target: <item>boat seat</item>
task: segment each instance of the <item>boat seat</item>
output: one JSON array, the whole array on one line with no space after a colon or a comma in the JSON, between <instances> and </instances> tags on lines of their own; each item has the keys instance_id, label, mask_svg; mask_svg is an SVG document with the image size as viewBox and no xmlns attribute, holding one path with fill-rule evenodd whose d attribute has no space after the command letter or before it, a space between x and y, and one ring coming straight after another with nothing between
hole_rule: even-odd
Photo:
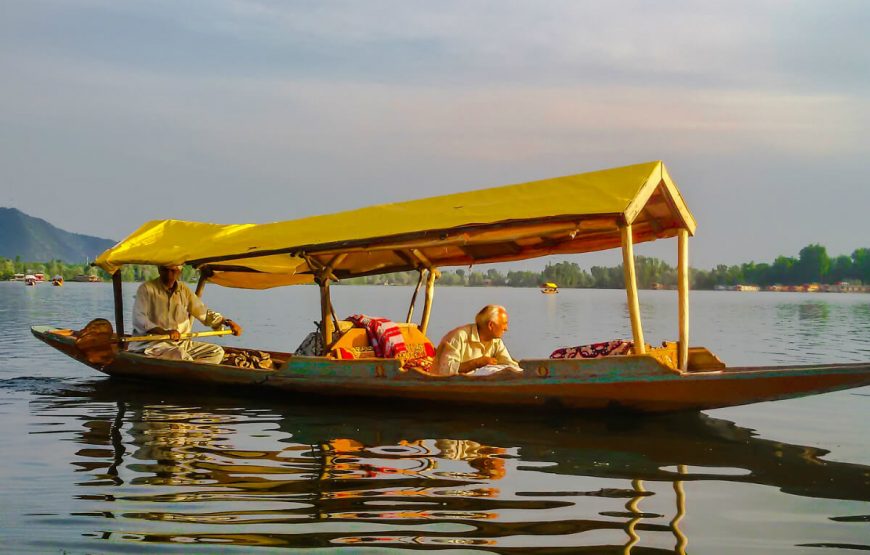
<instances>
[{"instance_id":1,"label":"boat seat","mask_svg":"<svg viewBox=\"0 0 870 555\"><path fill-rule=\"evenodd\" d=\"M328 357L340 359L351 359L374 358L374 351L369 342L366 329L357 327L350 327L332 345L328 352ZM434 347L427 337L420 331L416 324L410 323L396 323L402 335L407 351L406 359L415 359L434 356ZM341 325L343 321L339 321L340 328L345 327Z\"/></svg>"},{"instance_id":2,"label":"boat seat","mask_svg":"<svg viewBox=\"0 0 870 555\"><path fill-rule=\"evenodd\" d=\"M591 359L616 356L632 355L634 342L630 340L614 340L606 342L602 342L572 347L560 348L551 353L550 358L555 359ZM676 343L666 342L660 347L656 347L646 344L645 354L654 358L669 369L676 371L677 367L677 356Z\"/></svg>"},{"instance_id":3,"label":"boat seat","mask_svg":"<svg viewBox=\"0 0 870 555\"><path fill-rule=\"evenodd\" d=\"M689 347L688 353L687 368L687 372L698 372L722 370L726 367L725 363L714 354L704 347ZM678 342L664 341L661 347L648 349L649 354L653 356L669 367L674 369L678 368Z\"/></svg>"},{"instance_id":4,"label":"boat seat","mask_svg":"<svg viewBox=\"0 0 870 555\"><path fill-rule=\"evenodd\" d=\"M714 354L704 347L690 347L688 353L687 369L689 372L696 371L711 371L726 369L726 364Z\"/></svg>"},{"instance_id":5,"label":"boat seat","mask_svg":"<svg viewBox=\"0 0 870 555\"><path fill-rule=\"evenodd\" d=\"M615 356L632 354L633 342L629 340L611 340L613 341L602 342L572 347L566 347L557 349L551 353L549 358L558 359L593 358L599 358L607 356Z\"/></svg>"}]
</instances>

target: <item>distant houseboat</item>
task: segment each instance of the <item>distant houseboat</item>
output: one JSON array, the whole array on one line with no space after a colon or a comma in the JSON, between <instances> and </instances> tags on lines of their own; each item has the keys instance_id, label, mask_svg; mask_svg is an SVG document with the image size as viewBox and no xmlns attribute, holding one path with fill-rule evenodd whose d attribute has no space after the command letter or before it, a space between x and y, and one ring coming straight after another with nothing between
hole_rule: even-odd
<instances>
[{"instance_id":1,"label":"distant houseboat","mask_svg":"<svg viewBox=\"0 0 870 555\"><path fill-rule=\"evenodd\" d=\"M71 281L78 282L98 282L103 281L97 275L89 274L77 274Z\"/></svg>"},{"instance_id":2,"label":"distant houseboat","mask_svg":"<svg viewBox=\"0 0 870 555\"><path fill-rule=\"evenodd\" d=\"M842 281L834 284L827 284L822 286L822 291L827 292L837 292L841 293L852 292L860 292L864 290L860 285L852 284L846 281Z\"/></svg>"},{"instance_id":3,"label":"distant houseboat","mask_svg":"<svg viewBox=\"0 0 870 555\"><path fill-rule=\"evenodd\" d=\"M760 287L756 285L737 284L731 287L730 290L735 291L751 292L755 292L760 291Z\"/></svg>"},{"instance_id":4,"label":"distant houseboat","mask_svg":"<svg viewBox=\"0 0 870 555\"><path fill-rule=\"evenodd\" d=\"M25 281L25 274L21 273L15 273L11 279L10 277L10 281Z\"/></svg>"}]
</instances>

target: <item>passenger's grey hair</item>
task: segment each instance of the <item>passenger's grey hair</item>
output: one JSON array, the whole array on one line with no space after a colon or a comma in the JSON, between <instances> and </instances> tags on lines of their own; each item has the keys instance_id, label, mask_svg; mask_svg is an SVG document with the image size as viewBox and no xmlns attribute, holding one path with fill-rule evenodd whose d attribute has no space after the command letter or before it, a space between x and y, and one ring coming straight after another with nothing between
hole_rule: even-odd
<instances>
[{"instance_id":1,"label":"passenger's grey hair","mask_svg":"<svg viewBox=\"0 0 870 555\"><path fill-rule=\"evenodd\" d=\"M500 305L485 305L477 314L475 318L475 322L479 329L485 327L488 322L495 321L501 311L506 313L506 309Z\"/></svg>"}]
</instances>

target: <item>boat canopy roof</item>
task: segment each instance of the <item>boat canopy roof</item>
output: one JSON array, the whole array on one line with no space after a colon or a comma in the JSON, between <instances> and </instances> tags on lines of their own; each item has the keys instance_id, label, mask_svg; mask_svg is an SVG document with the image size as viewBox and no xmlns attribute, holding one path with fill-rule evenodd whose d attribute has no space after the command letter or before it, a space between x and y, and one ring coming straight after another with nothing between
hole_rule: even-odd
<instances>
[{"instance_id":1,"label":"boat canopy roof","mask_svg":"<svg viewBox=\"0 0 870 555\"><path fill-rule=\"evenodd\" d=\"M680 228L694 234L696 224L662 161L653 162L518 184L381 205L294 220L261 224L220 224L158 219L147 223L98 257L95 264L112 274L125 264L189 264L203 271L211 281L225 286L255 289L314 282L318 276L336 279L418 269L512 261L549 255L592 252L621 246L620 228L631 223L634 243L675 236Z\"/></svg>"}]
</instances>

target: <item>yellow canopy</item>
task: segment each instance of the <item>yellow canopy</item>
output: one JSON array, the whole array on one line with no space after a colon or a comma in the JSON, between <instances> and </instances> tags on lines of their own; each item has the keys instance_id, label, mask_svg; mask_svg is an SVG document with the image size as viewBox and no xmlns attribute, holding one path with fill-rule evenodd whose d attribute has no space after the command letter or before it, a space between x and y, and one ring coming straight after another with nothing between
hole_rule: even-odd
<instances>
[{"instance_id":1,"label":"yellow canopy","mask_svg":"<svg viewBox=\"0 0 870 555\"><path fill-rule=\"evenodd\" d=\"M211 275L210 281L228 286L256 289L312 282L317 274L343 278L431 267L468 265L526 259L547 255L587 252L619 247L621 226L632 224L635 243L675 236L679 228L694 234L695 221L661 161L641 164L526 183L375 206L332 214L264 224L214 224L170 220L150 221L96 259L95 263L111 274L125 264L190 264Z\"/></svg>"},{"instance_id":2,"label":"yellow canopy","mask_svg":"<svg viewBox=\"0 0 870 555\"><path fill-rule=\"evenodd\" d=\"M552 282L547 282L543 284L542 287L547 288L555 289L558 288L558 285Z\"/></svg>"}]
</instances>

